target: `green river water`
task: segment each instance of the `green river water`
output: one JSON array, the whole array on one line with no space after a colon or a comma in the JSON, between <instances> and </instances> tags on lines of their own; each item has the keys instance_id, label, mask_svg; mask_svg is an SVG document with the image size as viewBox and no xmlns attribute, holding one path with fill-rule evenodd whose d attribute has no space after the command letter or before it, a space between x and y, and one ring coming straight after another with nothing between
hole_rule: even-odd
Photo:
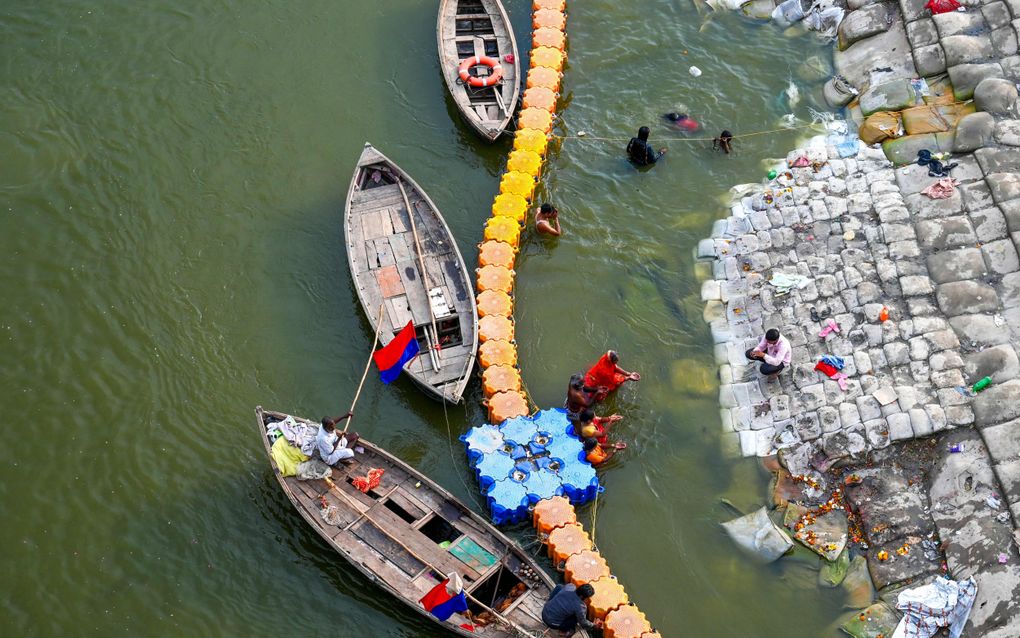
<instances>
[{"instance_id":1,"label":"green river water","mask_svg":"<svg viewBox=\"0 0 1020 638\"><path fill-rule=\"evenodd\" d=\"M0 630L6 635L222 636L244 635L440 636L437 628L391 601L334 555L294 512L275 484L252 423L255 404L313 417L346 410L373 338L353 292L343 249L341 209L354 162L367 139L407 169L438 202L470 265L509 144L484 145L458 119L439 76L434 29L436 2L423 0L260 2L9 0L0 9L0 246L4 307L0 324L5 451L0 470ZM622 159L624 140L646 122L656 138L675 137L658 116L683 104L711 133L771 130L789 109L782 94L799 62L827 46L729 13L705 22L690 0L575 0L570 3L570 51L559 134L589 133L563 142L550 156L541 193L560 206L566 236L555 243L527 237L518 266L517 326L524 379L541 407L561 406L566 380L610 346L645 377L609 404L627 417L618 427L632 447L605 472L596 528L598 545L634 600L665 636L823 636L844 605L841 593L815 586L815 561L802 555L762 567L736 551L717 523L732 516L722 497L747 510L766 501L765 475L753 460L732 460L722 450L710 336L702 320L692 249L726 211L719 197L733 184L762 178L762 158L786 155L802 130L739 140L733 157L712 153L706 144L672 142L664 163L640 173ZM476 505L479 500L457 436L484 418L476 383L465 406L445 412L404 379L390 387L370 380L358 406L357 428ZM529 47L529 1L508 1L523 52ZM818 87L803 85L795 115L806 119ZM705 72L695 80L686 71L694 63Z\"/></svg>"}]
</instances>

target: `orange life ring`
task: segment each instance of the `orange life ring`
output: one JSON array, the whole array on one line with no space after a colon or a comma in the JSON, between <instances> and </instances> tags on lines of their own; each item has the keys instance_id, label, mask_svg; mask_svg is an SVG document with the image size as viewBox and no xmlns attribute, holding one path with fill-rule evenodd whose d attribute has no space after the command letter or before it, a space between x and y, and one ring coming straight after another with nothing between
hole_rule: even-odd
<instances>
[{"instance_id":1,"label":"orange life ring","mask_svg":"<svg viewBox=\"0 0 1020 638\"><path fill-rule=\"evenodd\" d=\"M498 59L487 56L473 56L462 61L458 68L459 77L464 82L473 87L485 87L492 86L500 82L503 76L503 71ZM483 65L491 68L491 73L487 76L483 77L470 75L469 70L476 65Z\"/></svg>"}]
</instances>

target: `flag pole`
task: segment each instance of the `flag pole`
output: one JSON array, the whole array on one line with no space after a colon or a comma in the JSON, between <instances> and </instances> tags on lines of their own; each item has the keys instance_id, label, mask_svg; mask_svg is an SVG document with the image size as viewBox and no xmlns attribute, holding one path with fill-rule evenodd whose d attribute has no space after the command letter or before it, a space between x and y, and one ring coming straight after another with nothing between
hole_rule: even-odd
<instances>
[{"instance_id":1,"label":"flag pole","mask_svg":"<svg viewBox=\"0 0 1020 638\"><path fill-rule=\"evenodd\" d=\"M361 392L372 362L376 346L378 344L379 336L381 331L385 302L380 304L376 330L373 344L370 351L370 354L350 409L351 415L347 420L341 435L345 435L353 419L353 412Z\"/></svg>"}]
</instances>

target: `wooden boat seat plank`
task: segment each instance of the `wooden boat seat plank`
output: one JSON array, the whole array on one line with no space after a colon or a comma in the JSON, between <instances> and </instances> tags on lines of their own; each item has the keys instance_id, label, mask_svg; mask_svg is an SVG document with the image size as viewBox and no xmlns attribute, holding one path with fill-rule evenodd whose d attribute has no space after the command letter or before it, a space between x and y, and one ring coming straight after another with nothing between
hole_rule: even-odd
<instances>
[{"instance_id":1,"label":"wooden boat seat plank","mask_svg":"<svg viewBox=\"0 0 1020 638\"><path fill-rule=\"evenodd\" d=\"M395 297L386 299L386 316L389 321L391 331L398 331L408 324L409 321L413 322L413 317L408 307L407 296L405 295Z\"/></svg>"},{"instance_id":2,"label":"wooden boat seat plank","mask_svg":"<svg viewBox=\"0 0 1020 638\"><path fill-rule=\"evenodd\" d=\"M413 577L420 573L426 566L414 557L411 553L404 549L381 529L370 520L362 520L353 526L350 531L370 547L378 552L390 562L398 567L409 577Z\"/></svg>"},{"instance_id":3,"label":"wooden boat seat plank","mask_svg":"<svg viewBox=\"0 0 1020 638\"><path fill-rule=\"evenodd\" d=\"M395 234L410 233L411 232L407 219L407 213L401 202L401 205L390 209L391 220ZM413 242L413 238L409 240L404 239L410 246Z\"/></svg>"},{"instance_id":4,"label":"wooden boat seat plank","mask_svg":"<svg viewBox=\"0 0 1020 638\"><path fill-rule=\"evenodd\" d=\"M417 520L423 518L428 512L417 503L407 496L406 491L406 483L390 494L389 499L406 511Z\"/></svg>"},{"instance_id":5,"label":"wooden boat seat plank","mask_svg":"<svg viewBox=\"0 0 1020 638\"><path fill-rule=\"evenodd\" d=\"M381 293L383 297L387 299L404 295L404 288L398 271L395 265L391 264L373 271Z\"/></svg>"},{"instance_id":6,"label":"wooden boat seat plank","mask_svg":"<svg viewBox=\"0 0 1020 638\"><path fill-rule=\"evenodd\" d=\"M374 240L372 243L374 247L377 268L382 268L395 265L395 262L392 248L388 236ZM384 218L388 220L388 215Z\"/></svg>"},{"instance_id":7,"label":"wooden boat seat plank","mask_svg":"<svg viewBox=\"0 0 1020 638\"><path fill-rule=\"evenodd\" d=\"M341 530L331 538L334 543L350 556L351 560L361 564L401 595L410 600L417 600L424 592L412 582L408 581L407 574L387 557L373 548L356 534L350 530Z\"/></svg>"},{"instance_id":8,"label":"wooden boat seat plank","mask_svg":"<svg viewBox=\"0 0 1020 638\"><path fill-rule=\"evenodd\" d=\"M398 269L414 320L415 325L424 325L430 322L428 307L428 300L418 272L416 260L408 260L396 264ZM408 274L408 268L414 277Z\"/></svg>"},{"instance_id":9,"label":"wooden boat seat plank","mask_svg":"<svg viewBox=\"0 0 1020 638\"><path fill-rule=\"evenodd\" d=\"M395 233L388 238L392 255L395 262L409 261L414 258L413 245L413 238L409 243L407 235L399 233Z\"/></svg>"},{"instance_id":10,"label":"wooden boat seat plank","mask_svg":"<svg viewBox=\"0 0 1020 638\"><path fill-rule=\"evenodd\" d=\"M360 216L362 223L363 235L365 241L370 241L378 238L385 237L392 233L392 223L389 219L388 213L384 215L384 209L362 213Z\"/></svg>"}]
</instances>

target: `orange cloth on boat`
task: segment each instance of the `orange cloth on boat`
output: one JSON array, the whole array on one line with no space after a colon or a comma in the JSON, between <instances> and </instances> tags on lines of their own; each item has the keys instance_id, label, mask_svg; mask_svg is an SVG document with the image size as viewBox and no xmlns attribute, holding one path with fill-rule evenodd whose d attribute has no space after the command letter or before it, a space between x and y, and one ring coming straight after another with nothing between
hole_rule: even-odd
<instances>
[{"instance_id":1,"label":"orange cloth on boat","mask_svg":"<svg viewBox=\"0 0 1020 638\"><path fill-rule=\"evenodd\" d=\"M482 367L486 368L492 365L516 365L517 361L517 355L516 346L509 341L496 339L490 339L480 345L478 349L479 355L479 362Z\"/></svg>"},{"instance_id":2,"label":"orange cloth on boat","mask_svg":"<svg viewBox=\"0 0 1020 638\"><path fill-rule=\"evenodd\" d=\"M513 308L513 302L510 296L504 292L491 290L482 292L477 295L477 308L480 317L491 315L496 315L511 316Z\"/></svg>"},{"instance_id":3,"label":"orange cloth on boat","mask_svg":"<svg viewBox=\"0 0 1020 638\"><path fill-rule=\"evenodd\" d=\"M523 109L518 116L518 124L520 128L527 128L536 129L548 133L552 130L552 113L545 109L531 107ZM537 176L538 170L533 171L525 171Z\"/></svg>"},{"instance_id":4,"label":"orange cloth on boat","mask_svg":"<svg viewBox=\"0 0 1020 638\"><path fill-rule=\"evenodd\" d=\"M541 156L545 154L547 150L549 141L548 135L541 131L536 129L529 129L525 128L517 131L514 138L513 149L531 151ZM508 173L505 175L516 174L520 173Z\"/></svg>"},{"instance_id":5,"label":"orange cloth on boat","mask_svg":"<svg viewBox=\"0 0 1020 638\"><path fill-rule=\"evenodd\" d=\"M592 549L592 541L587 533L579 523L570 523L551 531L548 540L548 553L556 568L560 569L562 564L571 556L579 552Z\"/></svg>"},{"instance_id":6,"label":"orange cloth on boat","mask_svg":"<svg viewBox=\"0 0 1020 638\"><path fill-rule=\"evenodd\" d=\"M498 425L511 418L527 416L529 412L527 399L520 392L502 392L494 395L488 399L489 417L490 423Z\"/></svg>"},{"instance_id":7,"label":"orange cloth on boat","mask_svg":"<svg viewBox=\"0 0 1020 638\"><path fill-rule=\"evenodd\" d=\"M558 29L548 28L543 28L534 29L533 36L533 47L547 46L561 50L565 49L565 35L563 31Z\"/></svg>"},{"instance_id":8,"label":"orange cloth on boat","mask_svg":"<svg viewBox=\"0 0 1020 638\"><path fill-rule=\"evenodd\" d=\"M482 376L483 390L486 396L491 396L501 392L520 392L522 383L520 373L516 368L508 365L492 365L484 370Z\"/></svg>"},{"instance_id":9,"label":"orange cloth on boat","mask_svg":"<svg viewBox=\"0 0 1020 638\"><path fill-rule=\"evenodd\" d=\"M528 207L528 202L523 196L513 193L501 193L495 197L491 212L495 216L512 218L520 224L524 223L527 217Z\"/></svg>"},{"instance_id":10,"label":"orange cloth on boat","mask_svg":"<svg viewBox=\"0 0 1020 638\"><path fill-rule=\"evenodd\" d=\"M541 500L535 506L533 512L533 524L537 531L540 539L544 539L553 529L572 523L576 523L576 512L567 498L560 496L553 497Z\"/></svg>"},{"instance_id":11,"label":"orange cloth on boat","mask_svg":"<svg viewBox=\"0 0 1020 638\"><path fill-rule=\"evenodd\" d=\"M509 341L513 341L515 332L513 320L508 317L499 315L488 315L479 319L478 326L479 340L482 342L492 339L501 339Z\"/></svg>"},{"instance_id":12,"label":"orange cloth on boat","mask_svg":"<svg viewBox=\"0 0 1020 638\"><path fill-rule=\"evenodd\" d=\"M553 69L542 66L537 66L530 69L527 75L527 88L531 88L535 86L543 86L557 92L560 90L561 73Z\"/></svg>"},{"instance_id":13,"label":"orange cloth on boat","mask_svg":"<svg viewBox=\"0 0 1020 638\"><path fill-rule=\"evenodd\" d=\"M534 192L536 185L534 177L526 173L515 171L511 171L503 174L500 184L499 189L500 194L512 194L520 196L526 200L530 200Z\"/></svg>"},{"instance_id":14,"label":"orange cloth on boat","mask_svg":"<svg viewBox=\"0 0 1020 638\"><path fill-rule=\"evenodd\" d=\"M531 51L531 63L533 67L545 67L550 68L561 73L567 57L563 51L550 47L537 47Z\"/></svg>"},{"instance_id":15,"label":"orange cloth on boat","mask_svg":"<svg viewBox=\"0 0 1020 638\"><path fill-rule=\"evenodd\" d=\"M608 576L589 583L596 591L588 602L589 618L605 619L608 614L629 602L629 598L622 586L614 577Z\"/></svg>"},{"instance_id":16,"label":"orange cloth on boat","mask_svg":"<svg viewBox=\"0 0 1020 638\"><path fill-rule=\"evenodd\" d=\"M579 552L568 558L565 564L565 571L564 576L565 580L579 586L583 584L595 581L601 578L610 576L610 569L605 559L595 550Z\"/></svg>"},{"instance_id":17,"label":"orange cloth on boat","mask_svg":"<svg viewBox=\"0 0 1020 638\"><path fill-rule=\"evenodd\" d=\"M566 15L561 11L553 9L539 9L533 12L533 28L551 28L563 31L566 23Z\"/></svg>"},{"instance_id":18,"label":"orange cloth on boat","mask_svg":"<svg viewBox=\"0 0 1020 638\"><path fill-rule=\"evenodd\" d=\"M516 248L519 244L521 229L521 224L512 218L503 216L496 216L490 218L487 222L484 229L484 239L502 241Z\"/></svg>"},{"instance_id":19,"label":"orange cloth on boat","mask_svg":"<svg viewBox=\"0 0 1020 638\"><path fill-rule=\"evenodd\" d=\"M604 638L639 638L652 629L650 624L645 616L636 606L627 605L610 612L605 619L605 626L603 632Z\"/></svg>"},{"instance_id":20,"label":"orange cloth on boat","mask_svg":"<svg viewBox=\"0 0 1020 638\"><path fill-rule=\"evenodd\" d=\"M597 363L590 368L585 376L585 384L589 387L596 387L604 386L611 392L628 380L628 377L616 371L616 365L609 358L608 353L602 356Z\"/></svg>"},{"instance_id":21,"label":"orange cloth on boat","mask_svg":"<svg viewBox=\"0 0 1020 638\"><path fill-rule=\"evenodd\" d=\"M556 111L557 94L548 88L542 87L533 87L526 90L523 96L523 105L524 109L533 108L543 109L552 113Z\"/></svg>"},{"instance_id":22,"label":"orange cloth on boat","mask_svg":"<svg viewBox=\"0 0 1020 638\"><path fill-rule=\"evenodd\" d=\"M501 290L507 292L511 292L513 287L514 279L514 271L501 266L496 266L490 265L478 269L476 279L476 283L478 291L491 290Z\"/></svg>"},{"instance_id":23,"label":"orange cloth on boat","mask_svg":"<svg viewBox=\"0 0 1020 638\"><path fill-rule=\"evenodd\" d=\"M496 265L501 265L508 268L513 268L515 257L517 251L511 245L501 241L491 240L480 243L479 249L479 266Z\"/></svg>"},{"instance_id":24,"label":"orange cloth on boat","mask_svg":"<svg viewBox=\"0 0 1020 638\"><path fill-rule=\"evenodd\" d=\"M385 470L377 468L370 468L364 477L359 476L352 478L352 485L360 491L366 493L379 486L380 482Z\"/></svg>"},{"instance_id":25,"label":"orange cloth on boat","mask_svg":"<svg viewBox=\"0 0 1020 638\"><path fill-rule=\"evenodd\" d=\"M559 11L565 11L566 5L566 0L533 0L533 10L537 11L543 9L553 9Z\"/></svg>"}]
</instances>

